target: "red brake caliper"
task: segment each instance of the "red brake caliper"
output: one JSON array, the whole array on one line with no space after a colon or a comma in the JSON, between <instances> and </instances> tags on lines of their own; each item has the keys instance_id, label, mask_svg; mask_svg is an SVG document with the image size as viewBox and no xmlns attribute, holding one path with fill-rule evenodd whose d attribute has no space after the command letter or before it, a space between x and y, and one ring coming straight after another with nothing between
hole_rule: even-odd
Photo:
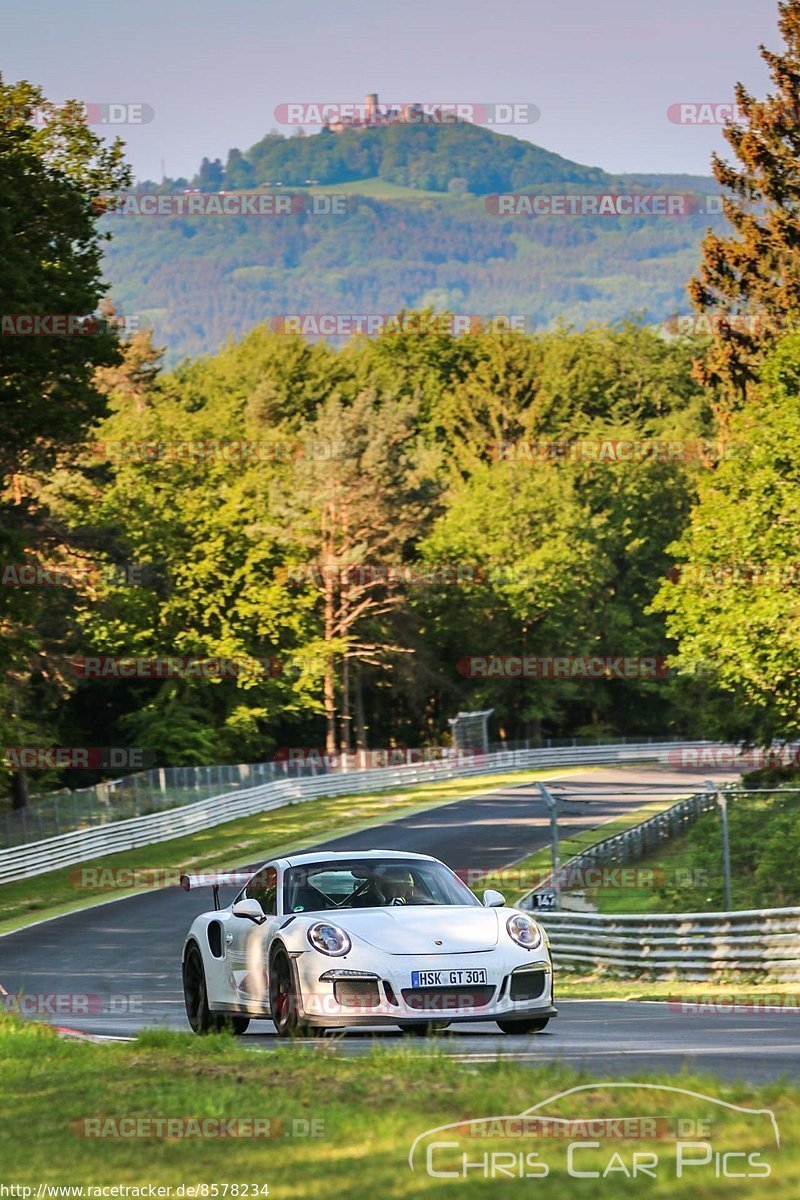
<instances>
[{"instance_id":1,"label":"red brake caliper","mask_svg":"<svg viewBox=\"0 0 800 1200\"><path fill-rule=\"evenodd\" d=\"M276 998L276 1015L277 1019L276 1023L283 1024L288 1015L289 1009L289 999L288 986L286 981L282 979L278 985L278 990Z\"/></svg>"}]
</instances>

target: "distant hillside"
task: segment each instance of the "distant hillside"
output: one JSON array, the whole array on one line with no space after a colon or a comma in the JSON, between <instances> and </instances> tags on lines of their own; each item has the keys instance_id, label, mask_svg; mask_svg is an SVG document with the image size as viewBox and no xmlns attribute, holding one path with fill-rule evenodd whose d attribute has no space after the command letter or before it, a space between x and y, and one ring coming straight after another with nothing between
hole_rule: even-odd
<instances>
[{"instance_id":1,"label":"distant hillside","mask_svg":"<svg viewBox=\"0 0 800 1200\"><path fill-rule=\"evenodd\" d=\"M535 183L556 182L600 185L609 178L601 169L582 166L521 139L498 134L483 127L464 123L455 125L399 125L333 133L326 131L308 136L301 133L288 137L273 131L244 153L235 148L230 150L225 164L205 160L191 184L206 190L219 188L244 189L279 182L284 186L303 186L309 179L328 186L376 177L401 186L440 192L456 189L476 194L523 189Z\"/></svg>"},{"instance_id":2,"label":"distant hillside","mask_svg":"<svg viewBox=\"0 0 800 1200\"><path fill-rule=\"evenodd\" d=\"M613 176L572 162L521 140L469 125L452 126L403 126L286 138L271 133L245 154L231 150L226 167L205 161L193 185L207 191L255 188L268 183L294 189L307 180L317 181L311 192L338 190L347 195L347 211L340 215L166 217L126 216L108 219L114 236L105 261L114 296L126 313L151 321L171 360L214 351L228 335L239 336L257 323L285 313L393 313L402 308L431 308L487 316L500 313L524 316L527 329L546 327L561 319L579 326L591 320L610 321L643 310L655 321L686 308L685 283L697 265L704 228L721 223L718 217L600 216L497 217L486 211L485 193L513 191L588 191L717 192L712 179L669 175ZM188 182L168 180L158 190L175 191Z\"/></svg>"}]
</instances>

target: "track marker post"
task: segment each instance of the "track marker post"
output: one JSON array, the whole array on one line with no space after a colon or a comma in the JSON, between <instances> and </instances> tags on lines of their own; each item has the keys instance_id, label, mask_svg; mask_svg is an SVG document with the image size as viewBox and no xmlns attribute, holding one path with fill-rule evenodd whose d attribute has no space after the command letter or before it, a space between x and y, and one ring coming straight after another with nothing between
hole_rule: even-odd
<instances>
[{"instance_id":1,"label":"track marker post","mask_svg":"<svg viewBox=\"0 0 800 1200\"><path fill-rule=\"evenodd\" d=\"M707 780L705 785L715 794L721 813L722 843L725 897L726 911L730 912L733 910L731 880L729 832L727 804L727 797L713 781Z\"/></svg>"},{"instance_id":2,"label":"track marker post","mask_svg":"<svg viewBox=\"0 0 800 1200\"><path fill-rule=\"evenodd\" d=\"M546 803L550 814L552 879L552 888L554 897L553 908L557 912L560 906L560 877L558 821L558 800L541 781L537 781L536 786Z\"/></svg>"}]
</instances>

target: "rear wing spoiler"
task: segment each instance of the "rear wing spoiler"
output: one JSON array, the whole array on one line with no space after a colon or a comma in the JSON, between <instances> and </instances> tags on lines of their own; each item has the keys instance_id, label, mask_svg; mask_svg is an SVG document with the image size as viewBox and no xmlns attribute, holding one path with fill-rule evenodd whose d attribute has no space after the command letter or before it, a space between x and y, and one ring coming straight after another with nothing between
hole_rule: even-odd
<instances>
[{"instance_id":1,"label":"rear wing spoiler","mask_svg":"<svg viewBox=\"0 0 800 1200\"><path fill-rule=\"evenodd\" d=\"M252 872L231 871L233 872L214 872L195 874L184 873L180 875L179 883L182 889L187 892L197 889L211 887L213 891L215 911L220 909L219 894L220 886L243 886L252 879Z\"/></svg>"}]
</instances>

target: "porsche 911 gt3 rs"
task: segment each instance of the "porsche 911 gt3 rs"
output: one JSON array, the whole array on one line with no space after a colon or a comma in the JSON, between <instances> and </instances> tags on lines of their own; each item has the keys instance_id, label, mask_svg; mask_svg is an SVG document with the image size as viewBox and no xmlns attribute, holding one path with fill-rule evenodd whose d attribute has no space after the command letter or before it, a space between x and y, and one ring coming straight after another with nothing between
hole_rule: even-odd
<instances>
[{"instance_id":1,"label":"porsche 911 gt3 rs","mask_svg":"<svg viewBox=\"0 0 800 1200\"><path fill-rule=\"evenodd\" d=\"M378 850L368 852L312 853L276 859L259 868L228 907L197 916L185 940L182 962L187 1017L196 1034L227 1026L244 1033L251 1019L271 1019L279 1036L355 1026L397 1026L412 1033L446 1027L452 1022L494 1020L507 1034L541 1031L557 1013L552 1001L552 965L546 933L528 913L508 908L499 892L485 891L482 904L450 868L431 856Z\"/></svg>"}]
</instances>

